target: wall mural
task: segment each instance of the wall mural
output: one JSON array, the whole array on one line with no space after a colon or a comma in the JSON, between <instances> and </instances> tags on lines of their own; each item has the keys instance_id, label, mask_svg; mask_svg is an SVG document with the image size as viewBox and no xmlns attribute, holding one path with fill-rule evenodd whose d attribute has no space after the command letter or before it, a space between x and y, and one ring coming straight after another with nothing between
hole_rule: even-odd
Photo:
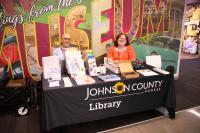
<instances>
[{"instance_id":1,"label":"wall mural","mask_svg":"<svg viewBox=\"0 0 200 133\"><path fill-rule=\"evenodd\" d=\"M78 45L81 50L88 49L92 49L97 58L106 53L106 47L112 45L116 35L122 32L127 34L132 45L136 49L137 58L144 61L146 55L159 54L162 58L163 69L170 65L174 66L177 72L178 67L177 66L179 59L179 52L182 24L182 20L184 9L184 2L177 0L94 0L28 0L0 0L0 81L2 82L4 79L11 78L17 79L18 78L30 77L35 80L39 80L42 72L42 57L51 55L52 50L60 45L60 39L62 34L67 32L67 33L71 34L73 44Z\"/></svg>"}]
</instances>

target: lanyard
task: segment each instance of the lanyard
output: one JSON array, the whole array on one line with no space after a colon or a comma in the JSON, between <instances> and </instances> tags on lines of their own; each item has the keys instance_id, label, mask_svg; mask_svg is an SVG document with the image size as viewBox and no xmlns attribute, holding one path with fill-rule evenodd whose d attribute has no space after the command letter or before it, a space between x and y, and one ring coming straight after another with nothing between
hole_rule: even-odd
<instances>
[{"instance_id":1,"label":"lanyard","mask_svg":"<svg viewBox=\"0 0 200 133\"><path fill-rule=\"evenodd\" d=\"M118 55L118 60L120 60L124 52L127 48L124 48L120 53L119 49L117 49Z\"/></svg>"}]
</instances>

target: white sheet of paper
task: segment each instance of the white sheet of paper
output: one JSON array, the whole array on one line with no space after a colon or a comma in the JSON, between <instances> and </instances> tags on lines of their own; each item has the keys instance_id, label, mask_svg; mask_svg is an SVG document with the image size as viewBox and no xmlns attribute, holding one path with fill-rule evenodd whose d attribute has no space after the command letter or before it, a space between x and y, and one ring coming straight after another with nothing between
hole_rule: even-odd
<instances>
[{"instance_id":1,"label":"white sheet of paper","mask_svg":"<svg viewBox=\"0 0 200 133\"><path fill-rule=\"evenodd\" d=\"M61 79L61 72L60 68L51 68L51 72L52 76L51 74L52 78L50 79L54 80L56 80L60 81Z\"/></svg>"},{"instance_id":2,"label":"white sheet of paper","mask_svg":"<svg viewBox=\"0 0 200 133\"><path fill-rule=\"evenodd\" d=\"M154 67L159 68L161 68L162 63L161 60L161 56L159 55L153 55L151 56L146 56L146 64L147 64Z\"/></svg>"},{"instance_id":3,"label":"white sheet of paper","mask_svg":"<svg viewBox=\"0 0 200 133\"><path fill-rule=\"evenodd\" d=\"M60 86L59 81L49 81L49 87L55 87Z\"/></svg>"},{"instance_id":4,"label":"white sheet of paper","mask_svg":"<svg viewBox=\"0 0 200 133\"><path fill-rule=\"evenodd\" d=\"M149 76L158 75L157 73L148 69L143 69L139 70L136 70L136 71L145 76Z\"/></svg>"},{"instance_id":5,"label":"white sheet of paper","mask_svg":"<svg viewBox=\"0 0 200 133\"><path fill-rule=\"evenodd\" d=\"M154 68L152 69L160 73L165 74L169 74L169 72L161 69L159 68Z\"/></svg>"},{"instance_id":6,"label":"white sheet of paper","mask_svg":"<svg viewBox=\"0 0 200 133\"><path fill-rule=\"evenodd\" d=\"M63 77L64 85L66 87L72 87L73 85L70 80L69 77Z\"/></svg>"}]
</instances>

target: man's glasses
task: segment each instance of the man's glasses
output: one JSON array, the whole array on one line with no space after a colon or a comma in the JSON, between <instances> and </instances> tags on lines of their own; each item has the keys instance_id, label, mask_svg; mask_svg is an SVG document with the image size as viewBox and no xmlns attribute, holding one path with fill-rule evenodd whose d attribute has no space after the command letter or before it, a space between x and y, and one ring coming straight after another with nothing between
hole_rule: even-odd
<instances>
[{"instance_id":1,"label":"man's glasses","mask_svg":"<svg viewBox=\"0 0 200 133\"><path fill-rule=\"evenodd\" d=\"M71 38L62 38L65 40L71 40Z\"/></svg>"}]
</instances>

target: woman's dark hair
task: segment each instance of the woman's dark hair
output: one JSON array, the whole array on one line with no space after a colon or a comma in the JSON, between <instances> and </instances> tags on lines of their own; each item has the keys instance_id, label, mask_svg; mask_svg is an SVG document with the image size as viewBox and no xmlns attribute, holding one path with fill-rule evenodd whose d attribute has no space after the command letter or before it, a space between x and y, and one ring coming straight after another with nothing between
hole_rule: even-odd
<instances>
[{"instance_id":1,"label":"woman's dark hair","mask_svg":"<svg viewBox=\"0 0 200 133\"><path fill-rule=\"evenodd\" d=\"M117 47L118 47L118 39L123 35L125 35L126 39L126 43L125 46L131 45L130 44L130 43L127 35L123 33L121 33L117 35L116 40L114 43L114 46Z\"/></svg>"}]
</instances>

